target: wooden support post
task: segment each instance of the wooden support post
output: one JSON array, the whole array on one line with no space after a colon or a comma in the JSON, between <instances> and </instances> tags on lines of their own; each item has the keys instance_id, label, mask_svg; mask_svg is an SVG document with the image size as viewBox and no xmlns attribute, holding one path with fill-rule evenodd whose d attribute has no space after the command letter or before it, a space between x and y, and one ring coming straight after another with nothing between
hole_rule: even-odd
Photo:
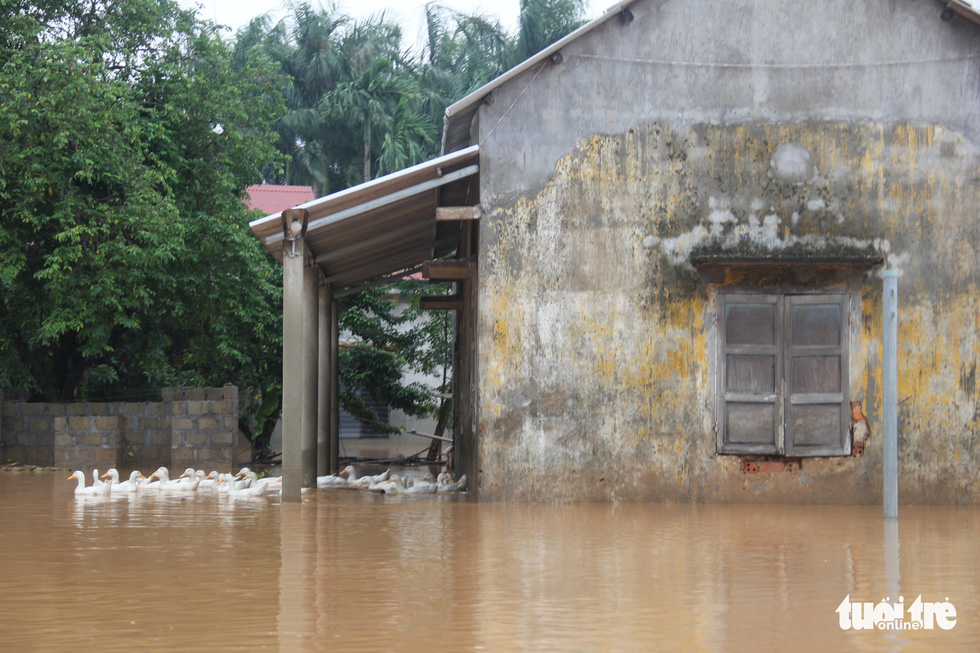
<instances>
[{"instance_id":1,"label":"wooden support post","mask_svg":"<svg viewBox=\"0 0 980 653\"><path fill-rule=\"evenodd\" d=\"M457 256L468 260L473 253L473 241L474 223L466 222L462 224L460 237L461 239L460 250Z\"/></svg>"}]
</instances>

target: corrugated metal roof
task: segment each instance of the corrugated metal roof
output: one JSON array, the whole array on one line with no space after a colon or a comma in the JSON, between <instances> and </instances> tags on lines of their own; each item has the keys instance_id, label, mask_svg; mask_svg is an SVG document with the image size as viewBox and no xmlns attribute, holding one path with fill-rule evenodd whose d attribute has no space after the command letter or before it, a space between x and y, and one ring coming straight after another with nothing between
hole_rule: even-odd
<instances>
[{"instance_id":1,"label":"corrugated metal roof","mask_svg":"<svg viewBox=\"0 0 980 653\"><path fill-rule=\"evenodd\" d=\"M294 210L306 212L307 220L306 245L314 256L328 284L337 289L351 286L414 267L426 261L443 256L455 250L460 231L459 222L436 222L436 206L463 206L479 204L479 147L473 146L371 181L297 206ZM276 259L282 261L284 245L289 244L283 233L284 211L280 211L251 222L250 227Z\"/></svg>"},{"instance_id":2,"label":"corrugated metal roof","mask_svg":"<svg viewBox=\"0 0 980 653\"><path fill-rule=\"evenodd\" d=\"M613 5L599 17L591 21L468 95L447 108L444 121L443 152L453 152L468 146L472 141L470 132L473 119L482 101L497 88L539 64L568 45L612 18L620 15L624 9L635 3L637 0L624 0Z\"/></svg>"}]
</instances>

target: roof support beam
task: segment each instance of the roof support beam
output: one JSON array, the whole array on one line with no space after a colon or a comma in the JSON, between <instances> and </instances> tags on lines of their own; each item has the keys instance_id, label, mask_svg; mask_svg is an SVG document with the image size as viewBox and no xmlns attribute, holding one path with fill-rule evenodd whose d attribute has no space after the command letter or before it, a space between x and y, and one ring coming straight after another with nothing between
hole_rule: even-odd
<instances>
[{"instance_id":1,"label":"roof support beam","mask_svg":"<svg viewBox=\"0 0 980 653\"><path fill-rule=\"evenodd\" d=\"M436 221L451 221L474 220L480 220L482 216L482 210L480 206L474 206L436 207Z\"/></svg>"},{"instance_id":2,"label":"roof support beam","mask_svg":"<svg viewBox=\"0 0 980 653\"><path fill-rule=\"evenodd\" d=\"M462 307L462 300L459 294L454 295L422 297L420 301L420 308L424 310L460 310Z\"/></svg>"},{"instance_id":3,"label":"roof support beam","mask_svg":"<svg viewBox=\"0 0 980 653\"><path fill-rule=\"evenodd\" d=\"M476 278L477 269L473 263L469 261L456 259L448 260L428 261L423 264L423 277L432 280L441 280L460 281Z\"/></svg>"},{"instance_id":4,"label":"roof support beam","mask_svg":"<svg viewBox=\"0 0 980 653\"><path fill-rule=\"evenodd\" d=\"M340 299L349 295L378 286L385 285L393 283L422 271L422 266L419 265L412 268L400 271L372 281L336 291L333 295L335 299Z\"/></svg>"}]
</instances>

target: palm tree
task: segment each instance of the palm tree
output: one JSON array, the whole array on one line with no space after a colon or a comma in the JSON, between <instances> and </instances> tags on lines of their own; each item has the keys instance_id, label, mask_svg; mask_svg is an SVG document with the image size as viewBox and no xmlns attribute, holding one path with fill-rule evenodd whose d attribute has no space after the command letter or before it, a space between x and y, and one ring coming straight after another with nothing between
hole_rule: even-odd
<instances>
[{"instance_id":1,"label":"palm tree","mask_svg":"<svg viewBox=\"0 0 980 653\"><path fill-rule=\"evenodd\" d=\"M287 164L281 172L270 170L264 171L266 181L290 184L312 185L317 195L326 193L334 183L338 142L343 140L335 137L316 108L323 95L336 87L344 72L346 54L339 48L343 34L350 24L349 18L331 11L314 10L308 3L292 5L292 21L279 21L273 25L267 16L257 17L238 33L235 48L235 61L238 66L250 56L264 56L278 63L284 80L282 94L287 111L272 125L278 136L276 147L287 156Z\"/></svg>"},{"instance_id":2,"label":"palm tree","mask_svg":"<svg viewBox=\"0 0 980 653\"><path fill-rule=\"evenodd\" d=\"M323 115L333 122L346 122L355 132L360 134L362 146L362 181L368 181L372 178L373 142L384 140L386 128L393 120L398 107L410 101L417 93L417 87L412 79L398 73L391 61L384 57L377 57L356 77L337 85L335 89L323 96L319 107Z\"/></svg>"},{"instance_id":3,"label":"palm tree","mask_svg":"<svg viewBox=\"0 0 980 653\"><path fill-rule=\"evenodd\" d=\"M419 66L423 92L430 116L436 124L441 123L446 106L459 99L573 31L584 23L585 0L521 0L518 33L514 36L508 35L498 22L481 15L466 15L429 3L426 7L427 43L426 56Z\"/></svg>"},{"instance_id":4,"label":"palm tree","mask_svg":"<svg viewBox=\"0 0 980 653\"><path fill-rule=\"evenodd\" d=\"M399 100L384 136L378 161L378 174L382 175L397 171L423 161L436 155L438 130L431 120L417 110L416 103L406 96Z\"/></svg>"},{"instance_id":5,"label":"palm tree","mask_svg":"<svg viewBox=\"0 0 980 653\"><path fill-rule=\"evenodd\" d=\"M539 52L581 26L584 22L585 0L521 0L518 33L511 59L511 65L515 65Z\"/></svg>"},{"instance_id":6,"label":"palm tree","mask_svg":"<svg viewBox=\"0 0 980 653\"><path fill-rule=\"evenodd\" d=\"M237 34L236 61L257 53L278 62L287 82L282 89L287 111L273 126L278 135L277 148L288 156L285 168L264 170L267 181L312 185L319 196L372 178L374 172L387 173L438 153L438 138L446 107L582 24L584 0L521 0L520 29L516 36L509 36L497 22L486 17L464 15L431 3L425 8L428 31L427 49L417 61L407 61L401 51L401 30L382 16L358 23L332 9L314 9L307 3L293 5L291 19L273 25L265 18L258 19Z\"/></svg>"},{"instance_id":7,"label":"palm tree","mask_svg":"<svg viewBox=\"0 0 980 653\"><path fill-rule=\"evenodd\" d=\"M426 5L427 45L422 60L418 65L423 105L433 124L441 125L446 107L504 72L513 46L513 41L498 22L482 16L469 16L430 3Z\"/></svg>"}]
</instances>

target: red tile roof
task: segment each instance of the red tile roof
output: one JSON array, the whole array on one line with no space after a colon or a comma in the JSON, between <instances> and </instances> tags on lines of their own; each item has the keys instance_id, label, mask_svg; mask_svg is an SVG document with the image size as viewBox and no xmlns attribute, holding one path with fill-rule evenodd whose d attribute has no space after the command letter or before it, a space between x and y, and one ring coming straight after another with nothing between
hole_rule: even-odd
<instances>
[{"instance_id":1,"label":"red tile roof","mask_svg":"<svg viewBox=\"0 0 980 653\"><path fill-rule=\"evenodd\" d=\"M270 185L255 185L245 188L248 195L246 203L249 208L262 211L264 215L270 215L315 199L312 187L308 186Z\"/></svg>"}]
</instances>

